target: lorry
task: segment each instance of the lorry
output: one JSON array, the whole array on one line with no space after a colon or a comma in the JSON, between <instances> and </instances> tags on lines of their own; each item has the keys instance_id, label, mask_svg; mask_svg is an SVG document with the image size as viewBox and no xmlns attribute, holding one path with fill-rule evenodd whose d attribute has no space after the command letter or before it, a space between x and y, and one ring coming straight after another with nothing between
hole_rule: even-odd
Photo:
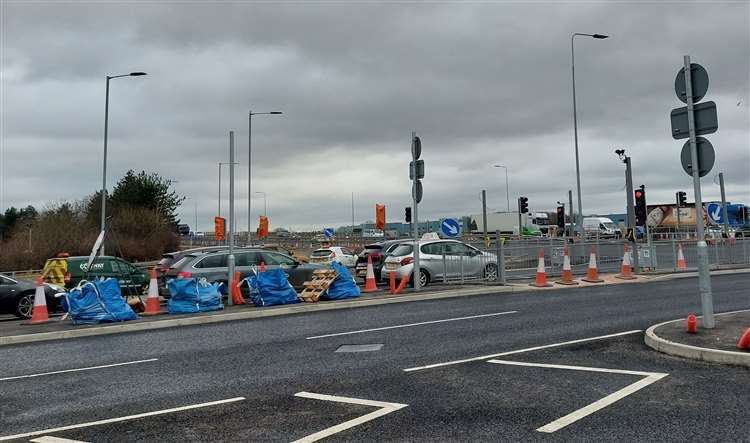
<instances>
[{"instance_id":1,"label":"lorry","mask_svg":"<svg viewBox=\"0 0 750 443\"><path fill-rule=\"evenodd\" d=\"M501 235L519 235L519 212L497 212L495 213L487 213L487 233L494 233L499 230ZM522 235L527 236L541 236L542 234L539 226L535 224L536 219L529 213L523 213L521 216ZM484 232L483 218L482 214L471 214L470 221L471 233L479 234Z\"/></svg>"},{"instance_id":2,"label":"lorry","mask_svg":"<svg viewBox=\"0 0 750 443\"><path fill-rule=\"evenodd\" d=\"M532 224L538 226L540 231L544 235L549 235L549 214L545 212L533 212Z\"/></svg>"},{"instance_id":3,"label":"lorry","mask_svg":"<svg viewBox=\"0 0 750 443\"><path fill-rule=\"evenodd\" d=\"M621 232L616 224L611 219L604 217L584 217L583 222L583 231L586 236L593 236L618 238L621 236Z\"/></svg>"}]
</instances>

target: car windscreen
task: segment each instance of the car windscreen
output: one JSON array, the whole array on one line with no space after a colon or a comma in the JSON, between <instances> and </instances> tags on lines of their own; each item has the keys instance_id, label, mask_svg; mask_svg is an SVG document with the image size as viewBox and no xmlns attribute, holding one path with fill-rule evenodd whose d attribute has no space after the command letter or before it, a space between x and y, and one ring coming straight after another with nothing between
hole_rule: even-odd
<instances>
[{"instance_id":1,"label":"car windscreen","mask_svg":"<svg viewBox=\"0 0 750 443\"><path fill-rule=\"evenodd\" d=\"M390 252L389 255L396 256L405 256L411 254L413 251L413 246L410 244L400 244Z\"/></svg>"},{"instance_id":2,"label":"car windscreen","mask_svg":"<svg viewBox=\"0 0 750 443\"><path fill-rule=\"evenodd\" d=\"M332 254L332 251L327 249L319 249L321 250L316 250L311 253L311 257L315 257L318 258L323 257L327 257Z\"/></svg>"},{"instance_id":3,"label":"car windscreen","mask_svg":"<svg viewBox=\"0 0 750 443\"><path fill-rule=\"evenodd\" d=\"M195 255L186 255L179 260L175 262L170 265L170 269L178 269L182 267L188 262L192 260L197 256Z\"/></svg>"}]
</instances>

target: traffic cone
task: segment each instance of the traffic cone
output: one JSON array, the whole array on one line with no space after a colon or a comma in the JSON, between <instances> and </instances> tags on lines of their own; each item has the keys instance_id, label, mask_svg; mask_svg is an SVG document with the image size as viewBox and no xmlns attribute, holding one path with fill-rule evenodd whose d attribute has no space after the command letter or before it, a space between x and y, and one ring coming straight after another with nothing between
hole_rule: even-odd
<instances>
[{"instance_id":1,"label":"traffic cone","mask_svg":"<svg viewBox=\"0 0 750 443\"><path fill-rule=\"evenodd\" d=\"M745 332L741 337L737 344L737 348L740 349L746 350L750 349L750 328L745 331Z\"/></svg>"},{"instance_id":2,"label":"traffic cone","mask_svg":"<svg viewBox=\"0 0 750 443\"><path fill-rule=\"evenodd\" d=\"M397 288L394 289L396 290L391 293L393 294L400 294L405 289L409 282L410 278L409 279L409 274L405 274L407 275L403 276Z\"/></svg>"},{"instance_id":3,"label":"traffic cone","mask_svg":"<svg viewBox=\"0 0 750 443\"><path fill-rule=\"evenodd\" d=\"M390 271L389 273L388 271L389 279L389 289L391 294L394 294L396 290L396 280L395 273L394 271Z\"/></svg>"},{"instance_id":4,"label":"traffic cone","mask_svg":"<svg viewBox=\"0 0 750 443\"><path fill-rule=\"evenodd\" d=\"M632 267L630 261L629 248L626 244L624 248L624 253L621 268L621 273L615 276L616 278L628 280L636 279L636 277L632 275Z\"/></svg>"},{"instance_id":5,"label":"traffic cone","mask_svg":"<svg viewBox=\"0 0 750 443\"><path fill-rule=\"evenodd\" d=\"M538 265L535 282L530 284L531 286L540 287L551 287L553 284L548 283L546 274L544 256L544 250L540 249L538 257Z\"/></svg>"},{"instance_id":6,"label":"traffic cone","mask_svg":"<svg viewBox=\"0 0 750 443\"><path fill-rule=\"evenodd\" d=\"M147 316L155 315L166 314L166 312L161 310L158 293L158 285L157 281L156 270L152 269L150 273L150 282L148 291L148 295L146 301L146 307L144 312L141 314Z\"/></svg>"},{"instance_id":7,"label":"traffic cone","mask_svg":"<svg viewBox=\"0 0 750 443\"><path fill-rule=\"evenodd\" d=\"M686 262L681 244L682 243L678 243L677 256L677 268L680 269L687 269Z\"/></svg>"},{"instance_id":8,"label":"traffic cone","mask_svg":"<svg viewBox=\"0 0 750 443\"><path fill-rule=\"evenodd\" d=\"M697 319L695 315L694 314L690 314L687 318L686 327L687 332L690 333L697 333Z\"/></svg>"},{"instance_id":9,"label":"traffic cone","mask_svg":"<svg viewBox=\"0 0 750 443\"><path fill-rule=\"evenodd\" d=\"M571 263L570 262L569 252L567 246L564 249L564 256L562 273L561 280L555 282L558 284L565 285L578 285L579 283L573 280Z\"/></svg>"},{"instance_id":10,"label":"traffic cone","mask_svg":"<svg viewBox=\"0 0 750 443\"><path fill-rule=\"evenodd\" d=\"M599 283L605 280L600 279L598 274L598 270L596 258L596 252L593 246L591 250L589 264L587 270L587 276L581 280L591 283Z\"/></svg>"},{"instance_id":11,"label":"traffic cone","mask_svg":"<svg viewBox=\"0 0 750 443\"><path fill-rule=\"evenodd\" d=\"M232 280L231 289L232 293L231 293L233 304L237 305L246 304L240 288L241 280L241 275L239 271L236 271ZM263 265L263 263L260 264Z\"/></svg>"},{"instance_id":12,"label":"traffic cone","mask_svg":"<svg viewBox=\"0 0 750 443\"><path fill-rule=\"evenodd\" d=\"M41 324L50 322L47 305L46 304L46 298L44 288L44 281L41 276L36 279L36 286L34 302L31 320L25 323L30 325Z\"/></svg>"},{"instance_id":13,"label":"traffic cone","mask_svg":"<svg viewBox=\"0 0 750 443\"><path fill-rule=\"evenodd\" d=\"M367 270L366 272L365 285L363 292L369 293L370 292L374 292L378 290L375 278L374 272L371 255L368 255Z\"/></svg>"}]
</instances>

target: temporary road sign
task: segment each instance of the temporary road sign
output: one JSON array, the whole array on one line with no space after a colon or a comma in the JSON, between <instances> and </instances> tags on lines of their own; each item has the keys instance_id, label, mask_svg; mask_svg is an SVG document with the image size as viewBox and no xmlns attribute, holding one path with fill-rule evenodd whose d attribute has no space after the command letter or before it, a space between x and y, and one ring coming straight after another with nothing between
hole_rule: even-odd
<instances>
[{"instance_id":1,"label":"temporary road sign","mask_svg":"<svg viewBox=\"0 0 750 443\"><path fill-rule=\"evenodd\" d=\"M704 97L707 92L709 83L709 78L706 70L700 65L695 63L691 63L691 72L692 94L693 103L697 103ZM679 71L675 79L675 92L677 96L682 102L687 103L687 98L685 76L685 69L683 66Z\"/></svg>"},{"instance_id":2,"label":"temporary road sign","mask_svg":"<svg viewBox=\"0 0 750 443\"><path fill-rule=\"evenodd\" d=\"M334 229L332 228L324 228L323 232L325 236L329 238L334 236Z\"/></svg>"},{"instance_id":3,"label":"temporary road sign","mask_svg":"<svg viewBox=\"0 0 750 443\"><path fill-rule=\"evenodd\" d=\"M695 135L702 135L716 132L718 128L718 121L715 101L710 101L694 105ZM687 107L672 109L670 116L671 120L672 134L674 139L680 139L689 138L688 119Z\"/></svg>"},{"instance_id":4,"label":"temporary road sign","mask_svg":"<svg viewBox=\"0 0 750 443\"><path fill-rule=\"evenodd\" d=\"M699 176L702 177L708 174L711 170L715 161L715 152L711 143L705 137L696 137L696 147L698 156ZM692 176L693 171L692 164L692 159L691 155L690 142L688 141L683 146L681 153L681 161L683 168L688 175Z\"/></svg>"},{"instance_id":5,"label":"temporary road sign","mask_svg":"<svg viewBox=\"0 0 750 443\"><path fill-rule=\"evenodd\" d=\"M717 203L709 203L707 206L707 213L710 220L717 224L722 224L724 220L723 219L723 215L722 208L721 204Z\"/></svg>"},{"instance_id":6,"label":"temporary road sign","mask_svg":"<svg viewBox=\"0 0 750 443\"><path fill-rule=\"evenodd\" d=\"M441 224L441 230L444 235L448 237L455 237L459 236L460 232L460 225L457 220L448 218L443 220Z\"/></svg>"}]
</instances>

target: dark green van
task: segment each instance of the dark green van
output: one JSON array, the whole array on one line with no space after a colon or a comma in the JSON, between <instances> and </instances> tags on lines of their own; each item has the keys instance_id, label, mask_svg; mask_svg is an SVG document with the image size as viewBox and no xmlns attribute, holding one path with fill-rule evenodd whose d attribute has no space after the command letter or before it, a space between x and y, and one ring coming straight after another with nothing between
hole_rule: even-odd
<instances>
[{"instance_id":1,"label":"dark green van","mask_svg":"<svg viewBox=\"0 0 750 443\"><path fill-rule=\"evenodd\" d=\"M85 271L89 256L79 256L77 257L61 257L46 260L43 276L51 276L57 274L64 274L65 287L70 290L83 280L93 280L100 277L108 278L110 277L118 279L123 295L140 295L147 289L150 279L149 273L118 257L106 256L96 257L89 272Z\"/></svg>"}]
</instances>

